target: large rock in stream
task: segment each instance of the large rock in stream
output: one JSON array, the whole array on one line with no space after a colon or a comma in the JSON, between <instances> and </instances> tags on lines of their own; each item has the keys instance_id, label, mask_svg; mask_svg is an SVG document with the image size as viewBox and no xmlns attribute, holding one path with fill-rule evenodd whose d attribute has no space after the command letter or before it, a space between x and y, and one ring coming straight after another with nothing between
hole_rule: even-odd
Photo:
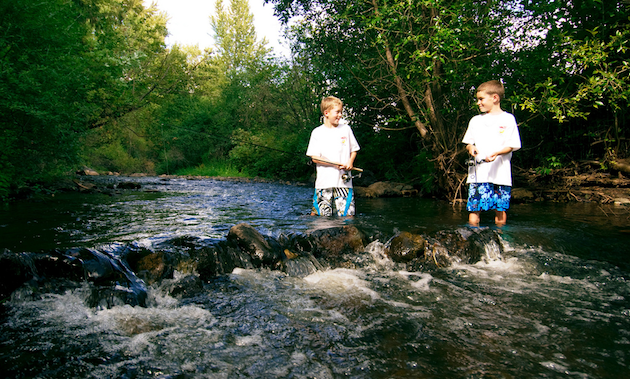
<instances>
[{"instance_id":1,"label":"large rock in stream","mask_svg":"<svg viewBox=\"0 0 630 379\"><path fill-rule=\"evenodd\" d=\"M272 242L268 240L260 233L250 225L245 223L235 225L231 228L227 236L228 240L234 241L240 250L248 254L252 263L257 267L262 266L268 266L273 265L280 260L281 255L279 251L271 246Z\"/></svg>"},{"instance_id":2,"label":"large rock in stream","mask_svg":"<svg viewBox=\"0 0 630 379\"><path fill-rule=\"evenodd\" d=\"M85 282L88 286L90 292L85 302L91 307L101 307L106 308L124 304L146 306L147 292L145 285L127 266L124 262L119 259L94 249L78 248L65 251L54 250L49 252L35 253L22 253L16 254L5 250L0 257L0 263L2 268L0 280L0 297L4 299L20 288L24 289L23 293L33 297L38 297L46 293L62 293L67 290L81 287Z\"/></svg>"},{"instance_id":3,"label":"large rock in stream","mask_svg":"<svg viewBox=\"0 0 630 379\"><path fill-rule=\"evenodd\" d=\"M406 264L408 269L412 271L419 271L428 267L446 267L454 263L473 264L483 259L491 260L500 258L503 252L503 247L497 233L490 229L476 229L476 230L460 228L454 231L441 231L432 236L427 236L411 232L402 232L393 237L388 243L386 253L393 261Z\"/></svg>"},{"instance_id":4,"label":"large rock in stream","mask_svg":"<svg viewBox=\"0 0 630 379\"><path fill-rule=\"evenodd\" d=\"M281 270L290 276L305 277L319 270L339 268L360 268L375 264L376 259L367 247L378 241L351 225L317 230L307 234L280 235L277 239L263 235L249 224L242 223L232 227L225 239L205 239L187 236L174 238L149 247L141 246L134 243L113 245L99 248L82 248L36 253L14 253L7 251L0 254L0 300L6 299L18 290L35 297L47 293L59 293L87 285L90 291L85 303L91 307L110 307L123 304L148 306L147 285L178 298L192 297L203 292L203 283L233 272L234 268ZM454 231L441 231L432 236L406 231L400 232L385 243L382 253L400 270L420 271L445 267L455 262L471 264L483 259L495 259L501 256L502 246L499 236L492 230L474 230L462 228Z\"/></svg>"}]
</instances>

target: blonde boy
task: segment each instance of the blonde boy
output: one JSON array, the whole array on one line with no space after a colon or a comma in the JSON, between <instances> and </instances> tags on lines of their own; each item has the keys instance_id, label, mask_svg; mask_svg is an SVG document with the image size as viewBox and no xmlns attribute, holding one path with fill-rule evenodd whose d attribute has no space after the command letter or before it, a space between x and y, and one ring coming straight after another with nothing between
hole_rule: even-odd
<instances>
[{"instance_id":1,"label":"blonde boy","mask_svg":"<svg viewBox=\"0 0 630 379\"><path fill-rule=\"evenodd\" d=\"M500 227L507 223L507 210L510 204L512 182L511 169L511 154L522 146L516 121L513 115L502 110L500 103L504 97L505 91L501 82L494 80L481 84L477 90L477 105L482 113L472 118L462 141L466 147L474 162L469 166L468 173L469 194L467 206L469 212L469 224L474 227L479 225L481 211L495 210L495 224Z\"/></svg>"},{"instance_id":2,"label":"blonde boy","mask_svg":"<svg viewBox=\"0 0 630 379\"><path fill-rule=\"evenodd\" d=\"M343 102L336 97L330 96L323 99L320 106L325 122L312 131L306 154L316 163L316 175L315 190L311 215L332 216L333 208L333 202L339 216L355 216L355 205L352 180L344 180L343 176L345 172L352 169L357 152L360 148L350 127L342 118Z\"/></svg>"}]
</instances>

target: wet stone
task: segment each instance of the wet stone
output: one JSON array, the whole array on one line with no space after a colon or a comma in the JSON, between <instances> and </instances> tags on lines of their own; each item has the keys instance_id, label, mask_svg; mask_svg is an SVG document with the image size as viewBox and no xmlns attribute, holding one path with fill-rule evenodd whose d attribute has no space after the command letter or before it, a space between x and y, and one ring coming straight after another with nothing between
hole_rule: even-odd
<instances>
[{"instance_id":1,"label":"wet stone","mask_svg":"<svg viewBox=\"0 0 630 379\"><path fill-rule=\"evenodd\" d=\"M255 265L272 265L280 259L279 253L273 248L265 237L250 225L245 223L241 223L232 227L229 232L227 238L235 242L243 251L248 253L251 257L252 261Z\"/></svg>"},{"instance_id":2,"label":"wet stone","mask_svg":"<svg viewBox=\"0 0 630 379\"><path fill-rule=\"evenodd\" d=\"M424 237L418 234L413 234L409 232L401 232L391 240L390 245L387 251L388 256L395 262L408 262L419 257L423 257L426 244Z\"/></svg>"}]
</instances>

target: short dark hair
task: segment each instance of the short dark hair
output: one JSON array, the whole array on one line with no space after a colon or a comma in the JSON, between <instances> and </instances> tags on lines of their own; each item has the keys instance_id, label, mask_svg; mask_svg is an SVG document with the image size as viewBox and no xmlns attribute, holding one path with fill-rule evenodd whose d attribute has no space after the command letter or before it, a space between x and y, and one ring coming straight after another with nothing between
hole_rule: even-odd
<instances>
[{"instance_id":1,"label":"short dark hair","mask_svg":"<svg viewBox=\"0 0 630 379\"><path fill-rule=\"evenodd\" d=\"M477 92L483 91L491 95L497 94L501 100L505 95L505 90L503 85L500 81L496 80L491 80L486 82L485 82L478 86Z\"/></svg>"}]
</instances>

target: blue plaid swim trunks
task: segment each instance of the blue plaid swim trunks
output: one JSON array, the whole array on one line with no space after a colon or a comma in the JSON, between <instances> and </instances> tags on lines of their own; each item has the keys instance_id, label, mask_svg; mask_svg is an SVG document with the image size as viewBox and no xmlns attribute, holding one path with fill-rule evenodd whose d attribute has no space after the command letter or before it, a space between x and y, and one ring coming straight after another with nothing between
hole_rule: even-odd
<instances>
[{"instance_id":1,"label":"blue plaid swim trunks","mask_svg":"<svg viewBox=\"0 0 630 379\"><path fill-rule=\"evenodd\" d=\"M506 211L510 208L511 186L497 185L490 183L470 183L469 188L469 193L467 205L467 211L472 212L486 211L491 210Z\"/></svg>"}]
</instances>

